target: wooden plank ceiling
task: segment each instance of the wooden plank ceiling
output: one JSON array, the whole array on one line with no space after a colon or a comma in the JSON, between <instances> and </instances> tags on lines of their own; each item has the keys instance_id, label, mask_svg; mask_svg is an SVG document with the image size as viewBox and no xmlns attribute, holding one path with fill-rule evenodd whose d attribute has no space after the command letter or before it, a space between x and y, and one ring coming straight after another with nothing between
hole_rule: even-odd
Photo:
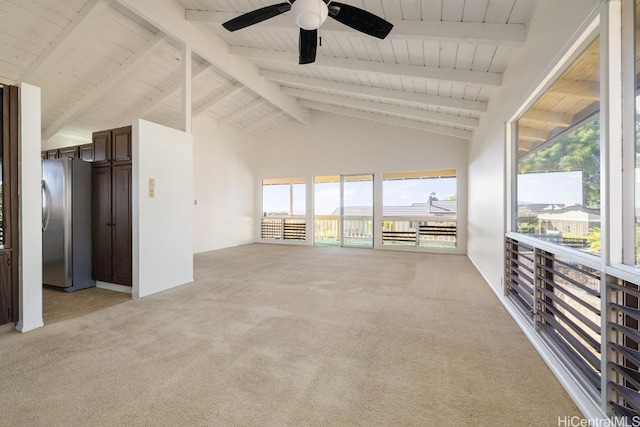
<instances>
[{"instance_id":1,"label":"wooden plank ceiling","mask_svg":"<svg viewBox=\"0 0 640 427\"><path fill-rule=\"evenodd\" d=\"M219 24L242 13L273 4L278 0L0 0L0 83L13 84L23 81L42 87L42 128L45 141L56 134L73 139L86 140L92 131L126 125L137 116L175 128L181 121L182 46L185 42L192 48L192 115L208 114L222 125L259 135L292 119L306 124L315 110L468 139L478 125L495 89L499 87L513 50L524 44L527 22L536 0L342 0L380 16L395 24L391 34L383 41L364 35L330 19L319 30L322 41L315 64L297 65L298 29L289 13L230 34Z\"/></svg>"}]
</instances>

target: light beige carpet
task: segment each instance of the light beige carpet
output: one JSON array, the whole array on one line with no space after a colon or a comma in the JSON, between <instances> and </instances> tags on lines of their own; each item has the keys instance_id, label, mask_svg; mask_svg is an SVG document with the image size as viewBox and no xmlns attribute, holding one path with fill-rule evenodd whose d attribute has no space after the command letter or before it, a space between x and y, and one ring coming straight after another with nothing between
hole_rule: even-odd
<instances>
[{"instance_id":1,"label":"light beige carpet","mask_svg":"<svg viewBox=\"0 0 640 427\"><path fill-rule=\"evenodd\" d=\"M196 255L196 283L139 300L131 301L24 334L10 333L0 334L0 425L15 426L417 426L557 426L558 417L577 415L578 411L466 257L352 249L281 246L256 244Z\"/></svg>"}]
</instances>

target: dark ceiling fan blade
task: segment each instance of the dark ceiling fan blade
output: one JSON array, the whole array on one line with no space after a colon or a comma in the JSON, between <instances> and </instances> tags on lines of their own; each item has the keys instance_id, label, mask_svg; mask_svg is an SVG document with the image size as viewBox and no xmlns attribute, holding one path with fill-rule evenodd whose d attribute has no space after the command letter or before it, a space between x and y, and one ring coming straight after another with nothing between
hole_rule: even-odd
<instances>
[{"instance_id":1,"label":"dark ceiling fan blade","mask_svg":"<svg viewBox=\"0 0 640 427\"><path fill-rule=\"evenodd\" d=\"M347 26L364 33L378 38L383 39L387 36L393 27L393 24L369 12L359 8L345 4L332 1L328 6L329 12L329 16Z\"/></svg>"},{"instance_id":2,"label":"dark ceiling fan blade","mask_svg":"<svg viewBox=\"0 0 640 427\"><path fill-rule=\"evenodd\" d=\"M222 24L224 28L232 32L255 24L289 11L291 9L291 5L289 2L285 2L262 8L243 14Z\"/></svg>"},{"instance_id":3,"label":"dark ceiling fan blade","mask_svg":"<svg viewBox=\"0 0 640 427\"><path fill-rule=\"evenodd\" d=\"M299 36L299 64L307 64L315 62L317 49L318 31L316 30L305 30L301 28Z\"/></svg>"}]
</instances>

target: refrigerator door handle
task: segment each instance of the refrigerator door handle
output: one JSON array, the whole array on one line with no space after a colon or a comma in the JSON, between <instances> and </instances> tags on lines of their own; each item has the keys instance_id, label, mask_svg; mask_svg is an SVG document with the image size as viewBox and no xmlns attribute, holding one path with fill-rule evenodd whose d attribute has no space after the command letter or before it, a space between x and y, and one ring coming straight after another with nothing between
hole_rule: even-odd
<instances>
[{"instance_id":1,"label":"refrigerator door handle","mask_svg":"<svg viewBox=\"0 0 640 427\"><path fill-rule=\"evenodd\" d=\"M49 222L51 210L51 195L45 180L41 180L42 196L42 202L43 206L42 210L42 230L43 232L47 229Z\"/></svg>"}]
</instances>

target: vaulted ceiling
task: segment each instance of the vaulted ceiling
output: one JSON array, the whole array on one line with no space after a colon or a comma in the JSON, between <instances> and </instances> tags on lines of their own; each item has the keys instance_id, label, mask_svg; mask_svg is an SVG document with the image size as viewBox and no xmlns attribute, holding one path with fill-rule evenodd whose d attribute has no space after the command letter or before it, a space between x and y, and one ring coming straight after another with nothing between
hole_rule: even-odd
<instances>
[{"instance_id":1,"label":"vaulted ceiling","mask_svg":"<svg viewBox=\"0 0 640 427\"><path fill-rule=\"evenodd\" d=\"M245 12L280 2L273 0L0 0L0 83L13 84L23 81L42 87L42 132L45 140L57 134L73 139L87 139L92 131L129 124L137 116L169 126L179 126L182 114L183 53L191 51L192 115L208 114L221 125L260 135L291 119L308 125L315 110L468 139L478 125L514 51L526 41L526 24L536 0L342 0L347 4L367 10L391 22L395 27L384 41L362 34L330 19L319 30L321 42L315 64L298 65L298 29L290 12L232 33L220 24Z\"/></svg>"}]
</instances>

